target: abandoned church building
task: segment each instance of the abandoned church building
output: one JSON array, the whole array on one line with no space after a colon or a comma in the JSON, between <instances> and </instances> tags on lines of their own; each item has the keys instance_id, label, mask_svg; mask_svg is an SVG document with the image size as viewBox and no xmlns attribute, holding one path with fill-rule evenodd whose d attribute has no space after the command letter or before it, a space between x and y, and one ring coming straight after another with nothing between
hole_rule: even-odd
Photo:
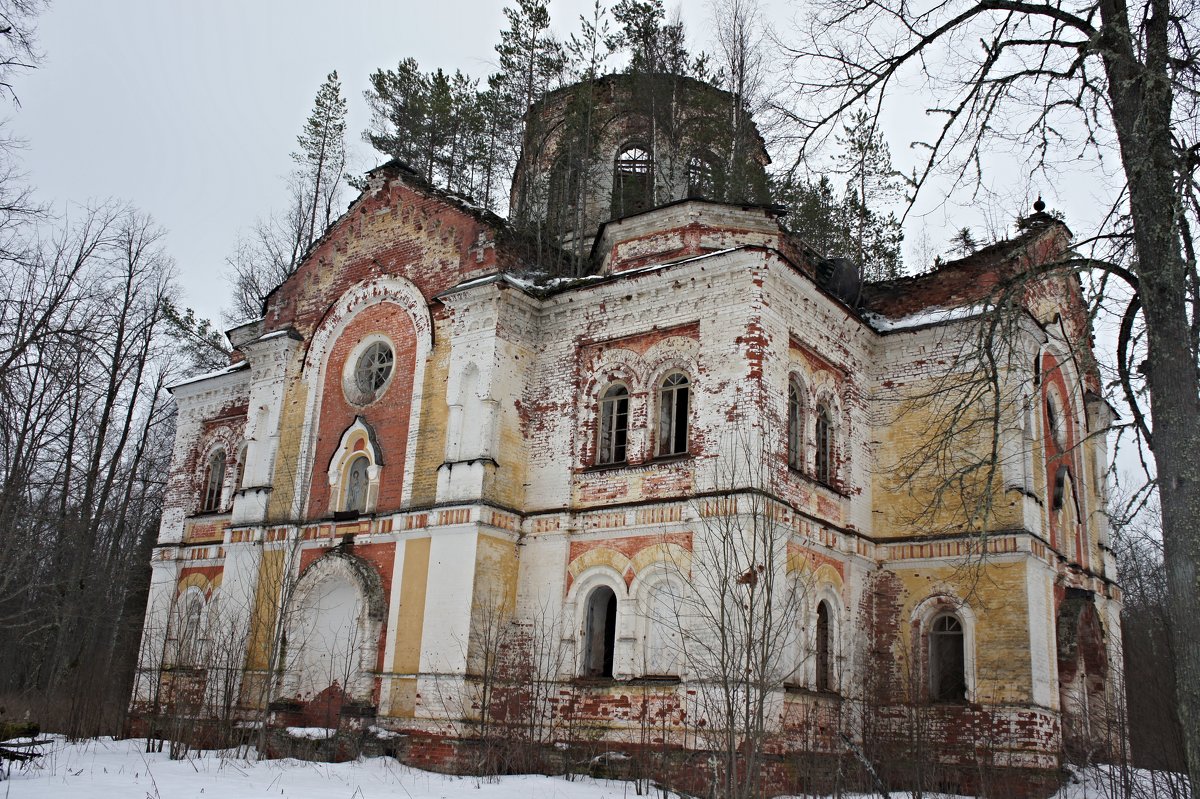
<instances>
[{"instance_id":1,"label":"abandoned church building","mask_svg":"<svg viewBox=\"0 0 1200 799\"><path fill-rule=\"evenodd\" d=\"M262 318L229 331L234 353L229 367L173 387L179 425L153 574L133 710L136 724L266 726L277 743L297 728L331 728L327 747L374 743L420 766L463 770L495 738L576 762L608 750L650 759L683 786L708 778L729 738L758 740L760 765L782 789L832 775L835 759L869 759L901 783L919 748L954 787L977 786L986 767L1020 796L1052 783L1072 746L1103 752L1114 740L1120 601L1104 512L1108 405L1103 401L1078 279L1038 268L1069 251L1070 231L1039 204L1009 239L912 276L874 284L787 232L771 203L708 199L728 177L696 134L662 135L617 76L596 83L598 131L581 158L566 158L568 104L552 96L535 108L514 183L512 213L542 223L540 239L389 162L369 172L365 189L265 303ZM766 153L752 136L741 158L750 183L765 182ZM759 702L762 730L743 729L747 717L729 702ZM547 234L561 245L547 270Z\"/></svg>"}]
</instances>

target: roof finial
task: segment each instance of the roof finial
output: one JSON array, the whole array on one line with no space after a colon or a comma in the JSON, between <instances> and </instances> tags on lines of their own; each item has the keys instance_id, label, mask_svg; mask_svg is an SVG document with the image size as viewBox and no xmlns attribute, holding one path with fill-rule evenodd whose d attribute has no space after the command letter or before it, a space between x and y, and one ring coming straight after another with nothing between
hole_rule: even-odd
<instances>
[{"instance_id":1,"label":"roof finial","mask_svg":"<svg viewBox=\"0 0 1200 799\"><path fill-rule=\"evenodd\" d=\"M1043 201L1040 193L1033 205L1034 211L1038 213L1041 213L1045 211L1046 205Z\"/></svg>"}]
</instances>

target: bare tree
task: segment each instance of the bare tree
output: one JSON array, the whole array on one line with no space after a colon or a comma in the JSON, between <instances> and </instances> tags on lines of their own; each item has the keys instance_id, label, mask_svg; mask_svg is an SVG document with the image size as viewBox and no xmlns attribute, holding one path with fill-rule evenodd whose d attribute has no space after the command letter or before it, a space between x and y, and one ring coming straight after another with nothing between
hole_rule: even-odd
<instances>
[{"instance_id":1,"label":"bare tree","mask_svg":"<svg viewBox=\"0 0 1200 799\"><path fill-rule=\"evenodd\" d=\"M695 727L720 758L718 795L729 797L758 797L764 784L760 770L771 736L779 731L784 686L797 672L798 632L810 581L794 568L789 574L789 549L793 536L774 488L778 462L764 447L775 438L742 418L721 435L720 453L713 461L713 494L697 501L701 526L696 535L688 588L671 597L679 645L689 680L697 685L696 700L703 727Z\"/></svg>"},{"instance_id":2,"label":"bare tree","mask_svg":"<svg viewBox=\"0 0 1200 799\"><path fill-rule=\"evenodd\" d=\"M164 388L179 367L168 355L172 349L165 314L172 294L171 263L159 244L160 232L147 217L122 206L110 204L82 210L73 221L46 224L40 241L31 239L22 258L4 261L6 295L0 315L0 394L5 400L0 416L0 517L0 611L5 693L62 728L78 732L112 729L123 713L140 617L145 563L157 524L174 415ZM110 675L97 691L93 683L96 672Z\"/></svg>"},{"instance_id":3,"label":"bare tree","mask_svg":"<svg viewBox=\"0 0 1200 799\"><path fill-rule=\"evenodd\" d=\"M1126 183L1097 238L1109 260L1087 260L1079 266L1105 270L1128 285L1130 299L1120 317L1144 320L1145 358L1140 370L1130 358L1129 337L1123 335L1119 366L1145 375L1149 406L1143 414L1138 397L1128 397L1154 455L1160 499L1172 625L1179 640L1193 642L1179 650L1178 691L1194 793L1200 791L1200 644L1200 591L1195 590L1200 559L1200 428L1194 422L1200 409L1200 373L1197 369L1200 320L1194 312L1199 284L1192 231L1198 217L1196 108L1199 71L1194 13L1161 0L1145 0L1138 4L1093 0L1073 4L988 0L959 0L914 6L879 0L858 3L830 0L815 6L801 40L787 49L794 63L792 118L803 150L821 140L843 111L866 102L877 113L910 76L922 80L934 115L941 121L914 176L914 189L921 192L947 169L958 181L978 181L991 146L1019 147L1035 174L1049 174L1057 158L1084 154L1116 156Z\"/></svg>"}]
</instances>

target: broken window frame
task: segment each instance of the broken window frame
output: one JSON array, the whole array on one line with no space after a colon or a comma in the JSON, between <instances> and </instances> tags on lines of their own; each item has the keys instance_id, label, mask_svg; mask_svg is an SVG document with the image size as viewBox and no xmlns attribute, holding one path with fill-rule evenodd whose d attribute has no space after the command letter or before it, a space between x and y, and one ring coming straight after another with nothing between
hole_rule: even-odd
<instances>
[{"instance_id":1,"label":"broken window frame","mask_svg":"<svg viewBox=\"0 0 1200 799\"><path fill-rule=\"evenodd\" d=\"M629 390L623 383L615 383L606 389L599 403L598 413L599 421L596 465L614 465L626 463L628 455Z\"/></svg>"},{"instance_id":2,"label":"broken window frame","mask_svg":"<svg viewBox=\"0 0 1200 799\"><path fill-rule=\"evenodd\" d=\"M218 448L209 457L204 476L204 489L201 499L201 512L218 512L221 508L226 466L226 456L224 448Z\"/></svg>"},{"instance_id":3,"label":"broken window frame","mask_svg":"<svg viewBox=\"0 0 1200 799\"><path fill-rule=\"evenodd\" d=\"M689 454L690 380L686 374L676 371L667 375L659 385L659 408L656 441L656 457L671 457Z\"/></svg>"},{"instance_id":4,"label":"broken window frame","mask_svg":"<svg viewBox=\"0 0 1200 799\"><path fill-rule=\"evenodd\" d=\"M619 150L614 162L611 202L611 214L613 218L621 218L648 210L654 206L654 160L650 149L640 143L632 142L626 144Z\"/></svg>"},{"instance_id":5,"label":"broken window frame","mask_svg":"<svg viewBox=\"0 0 1200 799\"><path fill-rule=\"evenodd\" d=\"M832 419L828 406L822 403L817 406L814 429L816 449L814 460L814 476L817 481L828 486L833 486L835 476L833 467L834 455L834 435Z\"/></svg>"}]
</instances>

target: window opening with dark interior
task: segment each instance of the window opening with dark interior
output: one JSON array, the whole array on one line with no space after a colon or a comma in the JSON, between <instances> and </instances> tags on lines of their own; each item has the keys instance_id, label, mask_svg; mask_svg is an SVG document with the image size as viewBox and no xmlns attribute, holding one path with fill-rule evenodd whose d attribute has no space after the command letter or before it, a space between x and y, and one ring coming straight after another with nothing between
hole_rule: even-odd
<instances>
[{"instance_id":1,"label":"window opening with dark interior","mask_svg":"<svg viewBox=\"0 0 1200 799\"><path fill-rule=\"evenodd\" d=\"M816 450L815 457L815 476L818 481L827 485L832 485L833 477L832 465L833 459L833 438L831 418L827 406L819 405L817 411L815 425Z\"/></svg>"},{"instance_id":2,"label":"window opening with dark interior","mask_svg":"<svg viewBox=\"0 0 1200 799\"><path fill-rule=\"evenodd\" d=\"M211 455L206 469L204 493L202 499L202 511L210 512L219 510L221 501L226 465L226 457L223 449L219 449Z\"/></svg>"},{"instance_id":3,"label":"window opening with dark interior","mask_svg":"<svg viewBox=\"0 0 1200 799\"><path fill-rule=\"evenodd\" d=\"M616 611L617 603L615 593L608 586L600 586L593 590L588 599L585 623L585 661L584 676L600 678L612 678L615 646Z\"/></svg>"},{"instance_id":4,"label":"window opening with dark interior","mask_svg":"<svg viewBox=\"0 0 1200 799\"><path fill-rule=\"evenodd\" d=\"M600 421L598 454L597 463L602 464L612 464L625 463L627 456L627 444L629 391L624 385L616 384L607 389L600 402Z\"/></svg>"},{"instance_id":5,"label":"window opening with dark interior","mask_svg":"<svg viewBox=\"0 0 1200 799\"><path fill-rule=\"evenodd\" d=\"M648 150L639 145L630 145L623 149L615 159L611 209L613 218L623 217L649 209L653 202L653 159Z\"/></svg>"},{"instance_id":6,"label":"window opening with dark interior","mask_svg":"<svg viewBox=\"0 0 1200 799\"><path fill-rule=\"evenodd\" d=\"M802 464L803 420L800 388L796 380L792 378L789 382L788 391L788 464L792 469L800 469Z\"/></svg>"},{"instance_id":7,"label":"window opening with dark interior","mask_svg":"<svg viewBox=\"0 0 1200 799\"><path fill-rule=\"evenodd\" d=\"M702 155L693 155L689 158L687 167L688 177L688 198L712 198L714 191L713 166L710 160Z\"/></svg>"},{"instance_id":8,"label":"window opening with dark interior","mask_svg":"<svg viewBox=\"0 0 1200 799\"><path fill-rule=\"evenodd\" d=\"M681 373L673 373L666 378L661 385L659 395L659 415L657 437L657 455L662 456L680 455L688 452L689 382L687 376Z\"/></svg>"},{"instance_id":9,"label":"window opening with dark interior","mask_svg":"<svg viewBox=\"0 0 1200 799\"><path fill-rule=\"evenodd\" d=\"M820 691L830 691L833 687L832 660L832 637L830 621L830 610L827 602L821 601L817 608L816 635L816 688Z\"/></svg>"},{"instance_id":10,"label":"window opening with dark interior","mask_svg":"<svg viewBox=\"0 0 1200 799\"><path fill-rule=\"evenodd\" d=\"M929 655L930 697L933 701L944 702L963 702L966 698L965 660L964 653L964 631L959 619L951 615L943 615L934 620L929 633Z\"/></svg>"},{"instance_id":11,"label":"window opening with dark interior","mask_svg":"<svg viewBox=\"0 0 1200 799\"><path fill-rule=\"evenodd\" d=\"M378 393L387 383L393 369L394 355L390 346L386 343L377 341L368 346L361 354L356 362L354 376L355 387L361 395L369 400L373 400Z\"/></svg>"},{"instance_id":12,"label":"window opening with dark interior","mask_svg":"<svg viewBox=\"0 0 1200 799\"><path fill-rule=\"evenodd\" d=\"M579 195L579 171L571 168L567 158L563 157L556 162L550 174L546 216L548 229L555 235L562 236L569 233L575 229Z\"/></svg>"},{"instance_id":13,"label":"window opening with dark interior","mask_svg":"<svg viewBox=\"0 0 1200 799\"><path fill-rule=\"evenodd\" d=\"M350 465L347 475L345 510L361 513L365 512L369 482L368 468L369 464L367 457L361 455L354 458Z\"/></svg>"}]
</instances>

